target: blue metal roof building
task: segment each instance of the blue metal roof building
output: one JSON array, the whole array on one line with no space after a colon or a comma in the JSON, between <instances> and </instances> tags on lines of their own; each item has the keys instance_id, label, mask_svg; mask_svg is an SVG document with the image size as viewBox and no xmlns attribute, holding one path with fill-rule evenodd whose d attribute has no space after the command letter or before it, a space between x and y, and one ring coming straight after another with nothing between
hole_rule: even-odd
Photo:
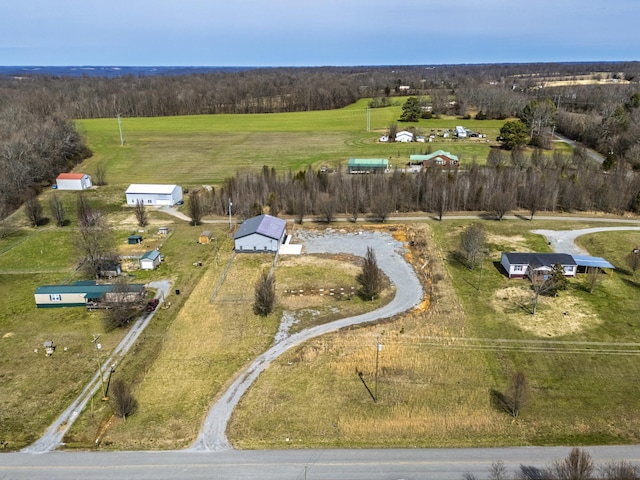
<instances>
[{"instance_id":1,"label":"blue metal roof building","mask_svg":"<svg viewBox=\"0 0 640 480\"><path fill-rule=\"evenodd\" d=\"M284 242L286 221L269 215L264 214L256 217L249 218L242 223L237 231L234 235L234 247L236 252L278 252L280 244Z\"/></svg>"}]
</instances>

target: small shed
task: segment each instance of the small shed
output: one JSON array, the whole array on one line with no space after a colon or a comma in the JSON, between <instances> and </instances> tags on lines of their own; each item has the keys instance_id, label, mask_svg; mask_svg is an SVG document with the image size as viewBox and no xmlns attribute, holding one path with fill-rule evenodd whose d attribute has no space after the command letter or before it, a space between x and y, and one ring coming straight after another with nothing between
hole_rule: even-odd
<instances>
[{"instance_id":1,"label":"small shed","mask_svg":"<svg viewBox=\"0 0 640 480\"><path fill-rule=\"evenodd\" d=\"M127 240L127 243L131 245L140 244L142 243L142 236L140 235L130 235Z\"/></svg>"},{"instance_id":2,"label":"small shed","mask_svg":"<svg viewBox=\"0 0 640 480\"><path fill-rule=\"evenodd\" d=\"M212 234L211 231L206 230L201 233L198 240L198 243L203 244L210 244L212 238Z\"/></svg>"},{"instance_id":3,"label":"small shed","mask_svg":"<svg viewBox=\"0 0 640 480\"><path fill-rule=\"evenodd\" d=\"M161 260L161 256L159 251L156 250L152 250L145 253L140 259L140 268L144 270L153 270L160 264Z\"/></svg>"},{"instance_id":4,"label":"small shed","mask_svg":"<svg viewBox=\"0 0 640 480\"><path fill-rule=\"evenodd\" d=\"M98 274L102 278L109 278L116 277L122 274L121 264L117 262L107 262L100 265Z\"/></svg>"},{"instance_id":5,"label":"small shed","mask_svg":"<svg viewBox=\"0 0 640 480\"><path fill-rule=\"evenodd\" d=\"M61 173L56 180L56 188L59 190L84 190L90 188L92 185L91 175L80 173Z\"/></svg>"},{"instance_id":6,"label":"small shed","mask_svg":"<svg viewBox=\"0 0 640 480\"><path fill-rule=\"evenodd\" d=\"M169 231L168 227L164 226L162 226L158 228L158 234L161 235L165 236L168 235L168 231Z\"/></svg>"}]
</instances>

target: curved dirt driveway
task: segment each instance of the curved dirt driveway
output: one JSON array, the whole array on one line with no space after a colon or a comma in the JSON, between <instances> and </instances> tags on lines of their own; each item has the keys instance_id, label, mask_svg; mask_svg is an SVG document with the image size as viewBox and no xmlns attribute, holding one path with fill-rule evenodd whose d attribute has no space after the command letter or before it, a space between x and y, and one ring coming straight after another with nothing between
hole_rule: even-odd
<instances>
[{"instance_id":1,"label":"curved dirt driveway","mask_svg":"<svg viewBox=\"0 0 640 480\"><path fill-rule=\"evenodd\" d=\"M283 339L257 358L253 362L234 382L210 409L197 440L190 450L195 451L217 451L228 450L232 448L226 437L225 432L233 410L249 387L268 366L273 361L289 349L315 337L346 327L390 317L410 309L420 303L423 297L422 287L413 269L402 257L402 244L389 234L377 232L362 232L358 234L332 233L317 234L313 232L305 232L300 234L307 253L346 253L364 257L368 246L374 249L378 265L389 278L396 288L396 295L390 303L374 311L311 328Z\"/></svg>"}]
</instances>

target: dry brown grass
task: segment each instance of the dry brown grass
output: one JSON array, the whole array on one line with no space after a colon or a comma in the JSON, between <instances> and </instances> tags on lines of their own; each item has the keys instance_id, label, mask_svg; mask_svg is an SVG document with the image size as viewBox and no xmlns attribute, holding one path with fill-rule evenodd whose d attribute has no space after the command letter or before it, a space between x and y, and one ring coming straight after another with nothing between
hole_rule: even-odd
<instances>
[{"instance_id":1,"label":"dry brown grass","mask_svg":"<svg viewBox=\"0 0 640 480\"><path fill-rule=\"evenodd\" d=\"M532 297L533 293L528 282L521 285L507 287L496 291L492 299L492 303L495 309L507 318L522 330L540 337L558 337L581 332L595 327L602 322L596 313L591 311L587 304L569 292L560 292L559 297L549 297L541 295L539 298L537 311L535 315L531 314Z\"/></svg>"},{"instance_id":2,"label":"dry brown grass","mask_svg":"<svg viewBox=\"0 0 640 480\"><path fill-rule=\"evenodd\" d=\"M211 403L247 364L269 347L278 328L282 309L290 310L301 317L302 321L292 330L377 308L381 302L342 301L317 295L283 296L282 289L300 288L313 289L355 284L355 275L360 271L353 258L326 256L281 257L276 273L276 285L278 292L277 311L267 318L257 317L252 312L254 285L260 271L272 265L273 257L269 255L237 255L213 302L208 301L225 268L227 259L221 259L218 266L211 264L175 319L165 334L161 352L155 362L148 369L143 380L135 391L135 396L139 403L139 411L125 422L116 419L102 434L102 445L126 449L164 449L185 447L195 440L201 423Z\"/></svg>"},{"instance_id":3,"label":"dry brown grass","mask_svg":"<svg viewBox=\"0 0 640 480\"><path fill-rule=\"evenodd\" d=\"M393 236L415 243L409 256L431 298L423 306L393 320L374 325L346 330L322 337L290 352L263 374L236 411L230 429L230 436L235 445L244 448L338 446L423 446L473 444L479 436L487 439L494 435L507 436L509 421L491 408L487 388L492 382L481 353L450 348L449 342L433 339L463 336L466 319L450 284L441 253L436 249L428 225L409 228L398 227ZM375 353L378 340L383 346L379 354L378 403L373 403L356 372L360 371L371 389L375 389Z\"/></svg>"}]
</instances>

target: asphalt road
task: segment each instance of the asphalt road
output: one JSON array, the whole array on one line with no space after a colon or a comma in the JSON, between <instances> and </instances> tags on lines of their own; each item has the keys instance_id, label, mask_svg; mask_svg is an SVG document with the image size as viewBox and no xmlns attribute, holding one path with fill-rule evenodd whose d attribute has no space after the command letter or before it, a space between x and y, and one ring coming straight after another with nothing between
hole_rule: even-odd
<instances>
[{"instance_id":1,"label":"asphalt road","mask_svg":"<svg viewBox=\"0 0 640 480\"><path fill-rule=\"evenodd\" d=\"M36 455L13 453L0 455L0 477L4 480L68 480L72 479L93 480L133 479L144 480L209 480L213 479L308 480L462 480L464 473L470 473L480 480L488 479L492 462L502 462L511 476L522 466L542 469L567 456L570 450L566 447L523 447L487 449L422 449L332 450L245 451L203 452L168 451L164 452L53 452ZM640 463L640 448L628 447L586 447L595 463L600 465L608 461L624 459L635 464Z\"/></svg>"},{"instance_id":2,"label":"asphalt road","mask_svg":"<svg viewBox=\"0 0 640 480\"><path fill-rule=\"evenodd\" d=\"M0 455L0 479L84 479L91 480L121 478L126 479L241 479L258 478L267 480L296 479L382 479L460 479L468 472L481 480L489 477L488 470L493 462L502 461L511 475L522 466L540 469L569 454L569 447L523 447L484 449L423 449L240 451L230 450L223 432L229 417L217 420L214 406L194 447L188 451L142 452L54 452L67 428L99 387L98 375L74 404L69 407L38 442L21 452ZM324 332L309 330L312 335L285 337L251 367L258 373L245 386L235 383L229 391L239 399L251 383L270 361L289 348ZM640 447L636 446L586 447L597 464L613 460L625 460L636 464L640 463ZM381 243L375 247L379 265L395 282L408 273L388 267L393 264L407 264L398 260L397 244L390 238L380 234ZM539 231L553 244L568 246L578 235L605 230L640 230L640 227L603 227L572 231ZM336 250L361 255L373 239L367 236L346 236L338 241L350 248ZM382 309L371 313L379 319L392 315L397 306L406 309L417 303L422 293L416 297L409 295L389 311ZM316 246L308 239L308 251L327 251L326 236L318 236ZM142 330L137 331L119 346L114 355L123 355ZM328 325L328 331L352 324L339 324L346 319ZM103 364L106 369L116 357L111 357ZM373 320L359 316L354 323ZM153 286L169 289L169 284ZM578 218L583 221L602 219ZM409 277L416 275L409 269ZM146 322L143 316L140 327Z\"/></svg>"}]
</instances>

